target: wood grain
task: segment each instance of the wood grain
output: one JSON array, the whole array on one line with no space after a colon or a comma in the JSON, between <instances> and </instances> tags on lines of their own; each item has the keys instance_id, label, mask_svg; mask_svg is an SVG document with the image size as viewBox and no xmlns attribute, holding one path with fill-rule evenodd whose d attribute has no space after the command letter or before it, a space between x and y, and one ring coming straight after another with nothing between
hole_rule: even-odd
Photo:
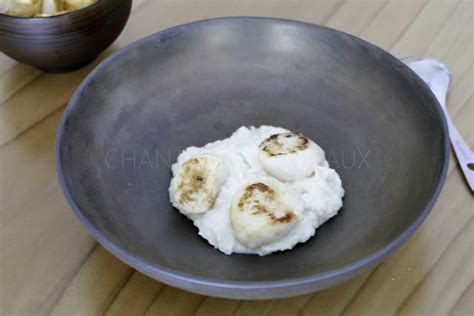
<instances>
[{"instance_id":1,"label":"wood grain","mask_svg":"<svg viewBox=\"0 0 474 316\"><path fill-rule=\"evenodd\" d=\"M94 64L75 72L60 75L46 74L36 69L17 63L4 55L0 57L0 315L9 315L194 315L452 315L461 316L474 314L474 201L455 162L451 160L445 187L431 214L412 238L373 270L341 285L316 293L280 300L252 301L229 300L202 296L172 288L151 279L127 266L96 244L68 208L56 181L53 152L55 133L63 108L79 84L98 62L118 49L139 38L174 25L194 20L227 15L260 15L281 17L322 24L356 35L388 50L397 57L424 55L439 59L451 69L453 78L448 99L448 109L461 133L470 145L474 147L474 46L474 2L470 0L266 0L262 1L214 0L135 0L129 23L119 38Z\"/></svg>"}]
</instances>

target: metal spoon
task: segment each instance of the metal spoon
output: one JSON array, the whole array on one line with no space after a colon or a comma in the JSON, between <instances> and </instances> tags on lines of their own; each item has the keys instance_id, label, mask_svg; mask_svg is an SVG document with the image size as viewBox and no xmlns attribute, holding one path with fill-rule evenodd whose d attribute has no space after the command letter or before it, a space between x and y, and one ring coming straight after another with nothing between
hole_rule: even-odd
<instances>
[{"instance_id":1,"label":"metal spoon","mask_svg":"<svg viewBox=\"0 0 474 316\"><path fill-rule=\"evenodd\" d=\"M448 89L451 79L451 75L448 69L445 65L434 59L417 57L401 58L401 60L415 72L428 85L440 104L446 118L450 138L452 146L470 189L474 192L474 154L462 138L450 117L446 107L446 98Z\"/></svg>"}]
</instances>

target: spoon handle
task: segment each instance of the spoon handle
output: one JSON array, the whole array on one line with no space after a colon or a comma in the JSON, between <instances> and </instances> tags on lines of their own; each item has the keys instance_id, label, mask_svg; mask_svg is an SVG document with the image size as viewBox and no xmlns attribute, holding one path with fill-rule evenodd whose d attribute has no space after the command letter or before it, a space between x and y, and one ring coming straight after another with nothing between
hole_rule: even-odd
<instances>
[{"instance_id":1,"label":"spoon handle","mask_svg":"<svg viewBox=\"0 0 474 316\"><path fill-rule=\"evenodd\" d=\"M461 136L459 132L455 126L445 108L443 108L445 115L449 132L451 143L452 146L465 177L470 187L471 191L474 191L474 154Z\"/></svg>"},{"instance_id":2,"label":"spoon handle","mask_svg":"<svg viewBox=\"0 0 474 316\"><path fill-rule=\"evenodd\" d=\"M440 104L447 122L451 143L456 156L467 182L472 192L474 192L474 154L461 136L454 124L446 108L446 100L447 92L450 80L450 74L448 68L438 61L430 58L411 57L400 59L415 72L430 88Z\"/></svg>"}]
</instances>

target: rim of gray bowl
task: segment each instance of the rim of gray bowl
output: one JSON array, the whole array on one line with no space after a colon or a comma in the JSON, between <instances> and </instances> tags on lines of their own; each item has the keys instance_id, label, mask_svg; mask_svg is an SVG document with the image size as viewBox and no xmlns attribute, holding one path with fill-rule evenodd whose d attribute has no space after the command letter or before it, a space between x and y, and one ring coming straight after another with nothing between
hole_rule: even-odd
<instances>
[{"instance_id":1,"label":"rim of gray bowl","mask_svg":"<svg viewBox=\"0 0 474 316\"><path fill-rule=\"evenodd\" d=\"M122 48L102 61L82 82L70 100L62 116L56 136L55 149L56 169L60 185L68 203L78 218L100 244L115 256L133 268L155 279L175 287L201 294L228 298L261 299L278 298L299 295L319 290L335 285L369 269L381 261L410 237L425 219L433 207L440 194L446 178L450 155L448 131L447 124L440 105L430 89L410 68L397 58L381 48L350 34L320 25L299 21L280 18L248 16L227 16L196 21L172 27L142 38ZM146 262L129 251L117 245L112 241L104 236L85 218L66 184L60 157L61 142L66 122L82 93L89 83L102 69L125 53L151 38L166 38L172 35L179 29L184 29L195 24L214 23L233 19L245 19L285 23L314 28L321 28L348 36L363 46L380 50L406 71L408 76L419 81L432 98L439 117L442 123L444 150L442 171L437 183L434 193L418 218L409 225L404 231L388 244L362 259L336 269L323 273L304 277L285 279L274 281L231 281L197 276Z\"/></svg>"}]
</instances>

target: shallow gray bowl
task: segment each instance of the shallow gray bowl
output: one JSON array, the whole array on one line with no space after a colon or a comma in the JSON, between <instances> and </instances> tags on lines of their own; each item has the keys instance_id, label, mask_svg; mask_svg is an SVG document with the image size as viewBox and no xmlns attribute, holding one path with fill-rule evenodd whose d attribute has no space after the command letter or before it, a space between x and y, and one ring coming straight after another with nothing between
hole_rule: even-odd
<instances>
[{"instance_id":1,"label":"shallow gray bowl","mask_svg":"<svg viewBox=\"0 0 474 316\"><path fill-rule=\"evenodd\" d=\"M438 103L424 83L402 63L381 49L347 34L315 25L278 19L237 17L208 20L175 27L137 41L105 60L88 76L71 100L62 119L57 138L57 171L66 197L77 216L102 245L127 264L156 279L177 287L199 293L230 298L259 299L291 296L325 288L349 279L378 263L412 234L428 214L438 196L445 178L449 156L446 128ZM262 257L251 255L225 255L216 250L197 234L197 229L169 203L167 190L171 175L169 167L181 149L227 137L240 125L278 125L303 133L321 145L326 151L329 162L341 175L346 192L344 206L338 215L320 228L311 240L291 250Z\"/></svg>"}]
</instances>

